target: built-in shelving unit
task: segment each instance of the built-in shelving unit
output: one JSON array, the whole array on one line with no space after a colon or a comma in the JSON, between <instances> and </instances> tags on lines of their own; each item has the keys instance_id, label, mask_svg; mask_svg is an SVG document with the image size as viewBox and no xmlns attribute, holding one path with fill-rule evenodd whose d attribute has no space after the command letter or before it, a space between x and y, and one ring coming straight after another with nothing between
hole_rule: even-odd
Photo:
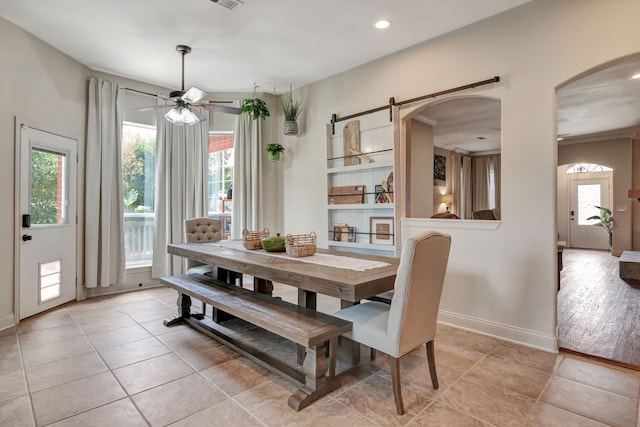
<instances>
[{"instance_id":1,"label":"built-in shelving unit","mask_svg":"<svg viewBox=\"0 0 640 427\"><path fill-rule=\"evenodd\" d=\"M391 256L396 256L397 243L395 238L396 230L394 194L395 182L386 183L386 192L383 183L394 179L394 146L393 123L389 121L389 111L381 111L358 117L359 125L359 149L356 154L345 148L350 145L345 143L344 128L352 122L334 124L335 134L332 133L332 125L327 125L327 178L328 246L335 249ZM355 203L351 200L342 204L332 196L332 189L350 187L365 187L360 200ZM353 131L349 137L353 138Z\"/></svg>"}]
</instances>

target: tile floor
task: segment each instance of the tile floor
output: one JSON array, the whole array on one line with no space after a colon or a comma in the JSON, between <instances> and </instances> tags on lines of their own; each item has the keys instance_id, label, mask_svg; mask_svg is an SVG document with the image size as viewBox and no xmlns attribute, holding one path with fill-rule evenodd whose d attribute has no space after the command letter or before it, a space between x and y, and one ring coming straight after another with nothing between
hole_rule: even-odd
<instances>
[{"instance_id":1,"label":"tile floor","mask_svg":"<svg viewBox=\"0 0 640 427\"><path fill-rule=\"evenodd\" d=\"M640 373L581 359L574 356L550 354L440 324L435 344L440 390L431 388L423 347L402 359L401 367L406 415L396 416L387 359L383 356L363 363L356 369L341 374L342 387L298 413L287 407L287 398L297 387L187 326L163 327L161 320L174 314L177 293L165 287L72 303L24 321L18 327L0 331L0 426L250 426L321 425L342 426L431 425L454 426L638 426ZM319 297L319 310L326 311L337 310L337 301ZM276 293L287 299L296 295L283 287L276 287Z\"/></svg>"}]
</instances>

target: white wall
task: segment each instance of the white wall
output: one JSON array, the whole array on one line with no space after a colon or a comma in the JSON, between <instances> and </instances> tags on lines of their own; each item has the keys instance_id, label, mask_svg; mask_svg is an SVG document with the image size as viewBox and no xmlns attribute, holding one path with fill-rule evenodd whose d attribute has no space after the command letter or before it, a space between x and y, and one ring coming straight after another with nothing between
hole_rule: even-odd
<instances>
[{"instance_id":1,"label":"white wall","mask_svg":"<svg viewBox=\"0 0 640 427\"><path fill-rule=\"evenodd\" d=\"M321 246L327 243L325 195L325 126L332 114L345 115L384 105L391 95L399 101L500 75L502 81L492 87L475 90L474 94L499 97L502 103L502 221L496 230L448 229L454 241L441 307L448 321L551 350L556 349L556 161L557 153L555 88L572 77L609 60L640 51L636 20L640 13L640 1L620 0L613 3L600 0L537 0L523 6L452 33L302 88L295 93L304 99L303 133L297 138L283 169L283 212L286 229L317 230Z\"/></svg>"}]
</instances>

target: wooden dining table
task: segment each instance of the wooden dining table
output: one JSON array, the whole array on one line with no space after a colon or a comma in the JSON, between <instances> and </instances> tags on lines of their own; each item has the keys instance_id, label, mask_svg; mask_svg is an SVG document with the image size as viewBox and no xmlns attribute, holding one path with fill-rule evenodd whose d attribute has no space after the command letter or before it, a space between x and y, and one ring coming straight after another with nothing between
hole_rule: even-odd
<instances>
[{"instance_id":1,"label":"wooden dining table","mask_svg":"<svg viewBox=\"0 0 640 427\"><path fill-rule=\"evenodd\" d=\"M192 243L170 244L167 249L168 253L215 266L219 269L253 276L256 280L256 291L260 290L260 283L266 281L277 282L298 288L298 305L315 310L317 305L317 293L340 299L342 308L357 304L362 300L393 289L399 258L324 249L318 249L315 256L298 258L289 256L284 252L270 252L244 249L241 240L228 240L209 243ZM348 356L354 365L360 361L359 345L352 344L343 346L342 354ZM304 348L298 348L298 363L304 358Z\"/></svg>"}]
</instances>

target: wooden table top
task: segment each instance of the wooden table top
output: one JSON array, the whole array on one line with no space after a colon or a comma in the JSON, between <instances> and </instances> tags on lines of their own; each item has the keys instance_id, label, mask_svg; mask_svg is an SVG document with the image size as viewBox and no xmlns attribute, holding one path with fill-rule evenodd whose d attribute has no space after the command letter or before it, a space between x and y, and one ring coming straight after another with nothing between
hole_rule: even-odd
<instances>
[{"instance_id":1,"label":"wooden table top","mask_svg":"<svg viewBox=\"0 0 640 427\"><path fill-rule=\"evenodd\" d=\"M309 291L331 296L353 302L393 289L396 273L400 260L397 258L322 249L318 249L317 253L382 262L387 265L361 271L306 262L282 253L267 253L263 250L253 251L238 249L238 244L214 243L188 243L168 245L168 253L237 272L248 274L260 278L290 285Z\"/></svg>"}]
</instances>

